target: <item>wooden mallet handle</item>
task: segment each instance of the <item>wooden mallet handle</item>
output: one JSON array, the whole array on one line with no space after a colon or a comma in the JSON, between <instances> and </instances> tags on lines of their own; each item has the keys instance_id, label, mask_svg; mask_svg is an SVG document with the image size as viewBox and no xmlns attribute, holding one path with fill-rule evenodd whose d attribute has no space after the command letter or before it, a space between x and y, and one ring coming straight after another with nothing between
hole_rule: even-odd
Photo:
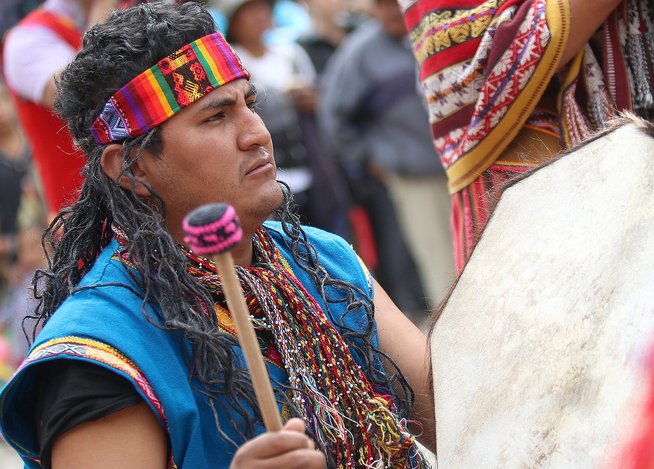
<instances>
[{"instance_id":1,"label":"wooden mallet handle","mask_svg":"<svg viewBox=\"0 0 654 469\"><path fill-rule=\"evenodd\" d=\"M201 206L188 214L183 221L183 227L186 235L184 241L195 253L211 258L216 266L223 285L223 289L251 377L254 390L262 415L265 427L269 431L279 431L283 426L266 367L256 336L240 283L237 277L233 260L230 251L242 239L242 231L234 208L225 204L210 204Z\"/></svg>"}]
</instances>

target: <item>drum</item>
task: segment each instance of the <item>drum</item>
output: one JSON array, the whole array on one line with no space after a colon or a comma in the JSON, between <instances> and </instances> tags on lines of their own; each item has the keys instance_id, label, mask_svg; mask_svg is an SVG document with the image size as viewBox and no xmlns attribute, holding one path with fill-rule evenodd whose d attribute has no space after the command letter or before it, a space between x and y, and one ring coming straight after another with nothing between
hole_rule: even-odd
<instances>
[{"instance_id":1,"label":"drum","mask_svg":"<svg viewBox=\"0 0 654 469\"><path fill-rule=\"evenodd\" d=\"M633 118L621 119L614 128L508 188L502 196L491 219L433 329L431 344L436 414L438 463L441 469L472 468L579 468L620 467L616 460L637 432L648 387L646 361L654 341L654 132L651 125Z\"/></svg>"}]
</instances>

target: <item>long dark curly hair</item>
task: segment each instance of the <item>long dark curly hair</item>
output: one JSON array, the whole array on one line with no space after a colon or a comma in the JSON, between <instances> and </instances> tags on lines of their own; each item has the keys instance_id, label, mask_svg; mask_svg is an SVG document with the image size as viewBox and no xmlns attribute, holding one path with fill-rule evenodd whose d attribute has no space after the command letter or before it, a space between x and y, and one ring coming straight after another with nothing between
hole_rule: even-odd
<instances>
[{"instance_id":1,"label":"long dark curly hair","mask_svg":"<svg viewBox=\"0 0 654 469\"><path fill-rule=\"evenodd\" d=\"M248 422L247 429L240 429L243 437L252 437L254 423L261 420L246 369L233 367L234 337L219 332L216 315L199 314L203 304L213 304L212 295L187 272L187 258L166 229L164 202L153 190L147 201L134 194L136 181L131 168L145 149L156 154L163 149L158 127L139 137L123 141L123 165L121 175L132 181L132 190L123 189L102 171L100 160L104 147L95 142L89 131L92 122L99 115L104 104L117 89L165 56L194 40L214 32L216 28L212 18L205 8L195 3L171 5L156 1L113 13L104 24L95 25L84 37L82 50L59 78L56 110L67 123L75 141L87 155L88 160L83 171L85 179L78 201L58 214L44 234L43 241L48 259L48 269L37 272L34 279L35 294L39 301L35 316L39 326L45 324L65 299L79 289L78 284L113 236L111 226L116 222L128 236L127 250L138 271L132 275L137 291L142 300L142 311L156 326L177 334L190 344L191 354L186 357L190 370L189 381L197 379L212 408L229 404ZM346 301L348 311L362 311L369 324L362 332L342 328L344 340L362 357L369 378L374 387L399 390L397 402L401 416L408 416L413 402L413 392L400 371L393 365L384 372L376 365L382 353L372 344L374 317L372 301L367 294L354 286L331 277L321 265L317 253L310 244L292 208L292 198L284 185L284 201L275 213L289 239L294 258L315 282L326 304ZM146 311L146 305L157 305L158 317L153 319ZM328 298L326 287L338 289L340 299Z\"/></svg>"}]
</instances>

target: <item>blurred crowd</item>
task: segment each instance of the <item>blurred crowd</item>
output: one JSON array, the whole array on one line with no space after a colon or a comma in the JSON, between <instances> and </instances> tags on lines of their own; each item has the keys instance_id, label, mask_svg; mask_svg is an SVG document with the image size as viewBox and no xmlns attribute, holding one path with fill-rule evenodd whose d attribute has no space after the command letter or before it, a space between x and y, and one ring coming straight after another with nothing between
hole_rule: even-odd
<instances>
[{"instance_id":1,"label":"blurred crowd","mask_svg":"<svg viewBox=\"0 0 654 469\"><path fill-rule=\"evenodd\" d=\"M350 240L382 286L400 307L417 322L422 322L427 312L440 301L454 277L448 225L449 205L446 177L431 143L426 106L418 84L417 69L400 8L395 0L306 0L302 2L255 0L209 0L208 5L214 11L219 27L236 50L261 91L258 111L271 132L281 179L290 186L304 222L338 234Z\"/></svg>"},{"instance_id":2,"label":"blurred crowd","mask_svg":"<svg viewBox=\"0 0 654 469\"><path fill-rule=\"evenodd\" d=\"M396 0L206 0L220 31L228 38L251 73L259 95L258 111L272 135L280 179L290 187L303 222L339 234L350 242L378 281L403 311L417 323L423 326L431 309L444 297L454 277L448 219L450 206L446 176L431 144L426 105L417 80L417 67ZM39 236L54 213L77 198L83 157L74 147L64 126L53 111L57 76L79 49L84 31L105 17L112 8L129 6L135 0L6 0L1 8L0 34L3 38L0 106L0 382L7 379L23 357L33 328L26 319L35 304L31 292L32 273L46 263Z\"/></svg>"},{"instance_id":3,"label":"blurred crowd","mask_svg":"<svg viewBox=\"0 0 654 469\"><path fill-rule=\"evenodd\" d=\"M22 331L23 318L29 314L34 303L28 288L35 269L43 265L44 260L40 243L41 235L46 223L44 208L38 186L38 177L33 170L29 146L20 128L15 111L5 85L0 83L0 283L0 383L8 378L19 363L27 349L27 342Z\"/></svg>"}]
</instances>

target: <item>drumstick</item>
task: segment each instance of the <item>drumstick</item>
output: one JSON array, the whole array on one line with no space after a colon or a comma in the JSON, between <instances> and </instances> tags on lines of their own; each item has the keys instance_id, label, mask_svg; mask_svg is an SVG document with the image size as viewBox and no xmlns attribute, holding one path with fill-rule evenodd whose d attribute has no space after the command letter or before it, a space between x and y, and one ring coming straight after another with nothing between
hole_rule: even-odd
<instances>
[{"instance_id":1,"label":"drumstick","mask_svg":"<svg viewBox=\"0 0 654 469\"><path fill-rule=\"evenodd\" d=\"M233 207L225 204L207 204L192 211L183 219L184 240L191 250L197 254L209 257L215 264L223 284L223 289L251 377L254 390L262 415L265 427L269 431L278 431L282 429L282 423L268 374L250 318L241 286L236 274L234 263L230 250L239 243L243 235L237 215Z\"/></svg>"}]
</instances>

